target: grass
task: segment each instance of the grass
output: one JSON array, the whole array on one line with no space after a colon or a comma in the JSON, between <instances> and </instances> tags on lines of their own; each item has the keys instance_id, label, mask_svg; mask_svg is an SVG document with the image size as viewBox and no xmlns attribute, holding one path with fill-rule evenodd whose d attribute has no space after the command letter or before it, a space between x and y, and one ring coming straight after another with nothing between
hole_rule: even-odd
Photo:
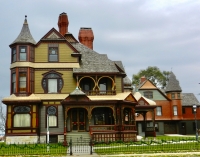
<instances>
[{"instance_id":1,"label":"grass","mask_svg":"<svg viewBox=\"0 0 200 157\"><path fill-rule=\"evenodd\" d=\"M59 143L57 144L48 144L50 145L44 144L10 144L8 145L4 143L1 143L0 146L0 156L13 155L66 155L67 149L68 148Z\"/></svg>"},{"instance_id":2,"label":"grass","mask_svg":"<svg viewBox=\"0 0 200 157\"><path fill-rule=\"evenodd\" d=\"M129 153L128 154L134 153L132 154L154 153L170 152L173 153L186 152L190 151L189 152L199 151L200 149L200 143L196 141L195 142L195 137L181 137L161 136L157 138L156 139L152 138L145 139L137 142L121 143L115 142L107 143L103 143L95 144L94 149L96 153L101 154L125 154Z\"/></svg>"}]
</instances>

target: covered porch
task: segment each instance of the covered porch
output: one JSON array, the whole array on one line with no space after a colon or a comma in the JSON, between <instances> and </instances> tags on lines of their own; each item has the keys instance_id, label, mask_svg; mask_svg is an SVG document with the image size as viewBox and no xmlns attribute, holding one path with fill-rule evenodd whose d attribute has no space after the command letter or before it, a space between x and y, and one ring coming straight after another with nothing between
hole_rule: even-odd
<instances>
[{"instance_id":1,"label":"covered porch","mask_svg":"<svg viewBox=\"0 0 200 157\"><path fill-rule=\"evenodd\" d=\"M135 107L137 102L132 93L121 93L116 95L110 96L88 96L77 88L76 90L69 94L69 96L64 99L61 103L64 109L64 119L65 117L64 126L64 142L66 142L66 136L68 132L88 132L94 141L115 141L119 140L124 141L137 141L136 135L137 135L135 119Z\"/></svg>"}]
</instances>

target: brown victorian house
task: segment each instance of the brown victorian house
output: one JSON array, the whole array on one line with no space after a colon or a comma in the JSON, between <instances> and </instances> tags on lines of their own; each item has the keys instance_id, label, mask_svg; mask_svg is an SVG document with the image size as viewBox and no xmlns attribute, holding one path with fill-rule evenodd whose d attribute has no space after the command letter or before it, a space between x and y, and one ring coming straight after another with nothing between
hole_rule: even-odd
<instances>
[{"instance_id":1,"label":"brown victorian house","mask_svg":"<svg viewBox=\"0 0 200 157\"><path fill-rule=\"evenodd\" d=\"M182 90L179 84L179 82L176 78L175 74L172 71L169 76L169 80L165 90L162 90L157 87L149 80L144 77L141 78L140 84L138 88L138 92L139 92L146 98L153 100L156 104L155 115L155 120L153 124L150 112L146 113L145 122L143 121L143 117L139 113L136 119L136 123L138 134L143 136L147 133L148 127L155 126L156 135L173 134L180 134L184 135L187 134L191 135L195 135L196 131L195 116L193 108L193 104L197 106L196 115L197 123L197 127L199 130L200 122L200 113L199 102L193 93L182 93Z\"/></svg>"},{"instance_id":2,"label":"brown victorian house","mask_svg":"<svg viewBox=\"0 0 200 157\"><path fill-rule=\"evenodd\" d=\"M152 114L151 118L154 124L154 114L155 102L144 97L138 92L132 93L131 81L127 77L122 62L109 60L107 55L98 53L93 50L93 44L94 36L91 28L80 28L78 40L68 31L68 18L66 12L59 15L58 23L59 31L53 28L36 43L30 32L26 16L21 32L14 42L10 44L11 52L11 59L10 74L11 78L10 87L10 96L4 98L3 103L7 106L6 137L6 142L10 143L19 142L42 142L47 141L47 129L49 132L50 142L66 142L68 136L72 133L88 134L94 140L102 141L111 140L121 140L125 141L130 140L136 140L137 131L135 117L135 113L141 113L145 116L149 110ZM147 131L152 135L155 136L154 126Z\"/></svg>"}]
</instances>

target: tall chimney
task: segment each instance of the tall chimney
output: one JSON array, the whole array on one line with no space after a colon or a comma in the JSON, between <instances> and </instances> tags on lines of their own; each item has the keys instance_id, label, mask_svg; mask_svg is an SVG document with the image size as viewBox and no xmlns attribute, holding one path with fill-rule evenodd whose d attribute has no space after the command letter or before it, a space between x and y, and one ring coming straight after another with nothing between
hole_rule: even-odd
<instances>
[{"instance_id":1,"label":"tall chimney","mask_svg":"<svg viewBox=\"0 0 200 157\"><path fill-rule=\"evenodd\" d=\"M63 13L60 14L58 19L58 23L59 31L63 36L67 33L68 33L68 27L69 23L67 14L63 12Z\"/></svg>"},{"instance_id":2,"label":"tall chimney","mask_svg":"<svg viewBox=\"0 0 200 157\"><path fill-rule=\"evenodd\" d=\"M81 43L91 49L93 49L93 43L94 37L93 32L91 28L80 28L78 38L80 42Z\"/></svg>"},{"instance_id":3,"label":"tall chimney","mask_svg":"<svg viewBox=\"0 0 200 157\"><path fill-rule=\"evenodd\" d=\"M140 79L140 84L141 84L145 81L147 80L145 76L142 76Z\"/></svg>"}]
</instances>

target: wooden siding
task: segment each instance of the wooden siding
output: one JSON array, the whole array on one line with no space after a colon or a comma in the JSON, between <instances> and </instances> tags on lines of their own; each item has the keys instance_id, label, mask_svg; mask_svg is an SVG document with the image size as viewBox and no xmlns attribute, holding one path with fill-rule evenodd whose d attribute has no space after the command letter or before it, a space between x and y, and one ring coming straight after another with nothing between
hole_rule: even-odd
<instances>
[{"instance_id":1,"label":"wooden siding","mask_svg":"<svg viewBox=\"0 0 200 157\"><path fill-rule=\"evenodd\" d=\"M59 44L59 62L78 62L77 58L76 57L72 57L71 55L73 52L71 48L67 45L63 43L64 44Z\"/></svg>"},{"instance_id":2,"label":"wooden siding","mask_svg":"<svg viewBox=\"0 0 200 157\"><path fill-rule=\"evenodd\" d=\"M55 133L53 134L60 133L64 132L64 120L63 109L61 105L58 105L58 127L54 128L49 128L49 130L50 134ZM46 133L47 128L46 127L46 106L42 106L41 108L40 115L40 126L41 130L39 130L43 133Z\"/></svg>"},{"instance_id":3,"label":"wooden siding","mask_svg":"<svg viewBox=\"0 0 200 157\"><path fill-rule=\"evenodd\" d=\"M48 44L47 43L43 43L41 44L37 47L35 49L35 62L47 62L48 60Z\"/></svg>"},{"instance_id":4,"label":"wooden siding","mask_svg":"<svg viewBox=\"0 0 200 157\"><path fill-rule=\"evenodd\" d=\"M153 93L153 99L151 99L155 101L156 100L168 100L157 90L153 90L149 89L151 90L142 90L138 91L143 95L144 95L144 92L147 91L152 91Z\"/></svg>"},{"instance_id":5,"label":"wooden siding","mask_svg":"<svg viewBox=\"0 0 200 157\"><path fill-rule=\"evenodd\" d=\"M71 55L73 52L71 48L67 45L65 43L61 43L61 45L60 43L58 47L59 51L58 49L59 57L59 62L78 62L77 58L76 57L72 57ZM48 62L48 43L44 43L40 44L36 49L35 47L35 62Z\"/></svg>"},{"instance_id":6,"label":"wooden siding","mask_svg":"<svg viewBox=\"0 0 200 157\"><path fill-rule=\"evenodd\" d=\"M35 93L44 93L44 91L42 87L41 83L43 76L42 74L48 71L35 71Z\"/></svg>"},{"instance_id":7,"label":"wooden siding","mask_svg":"<svg viewBox=\"0 0 200 157\"><path fill-rule=\"evenodd\" d=\"M116 77L115 82L116 80L115 84L116 82L116 93L121 93L122 91L122 78L120 77Z\"/></svg>"}]
</instances>

